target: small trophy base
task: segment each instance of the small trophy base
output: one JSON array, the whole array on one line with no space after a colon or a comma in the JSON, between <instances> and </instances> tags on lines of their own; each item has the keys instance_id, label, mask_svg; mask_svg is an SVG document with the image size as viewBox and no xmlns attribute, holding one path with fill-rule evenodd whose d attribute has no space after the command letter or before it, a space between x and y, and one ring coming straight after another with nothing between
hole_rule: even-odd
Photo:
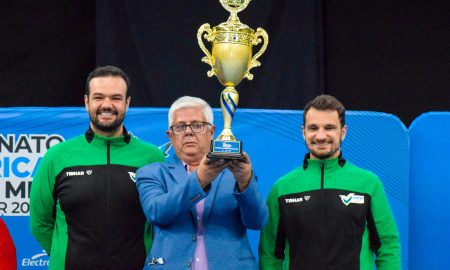
<instances>
[{"instance_id":1,"label":"small trophy base","mask_svg":"<svg viewBox=\"0 0 450 270\"><path fill-rule=\"evenodd\" d=\"M232 159L245 160L245 158L243 154L242 153L242 142L240 141L228 141L216 140L212 140L211 143L210 147L210 151L207 155L208 158L213 159L226 159L230 160Z\"/></svg>"}]
</instances>

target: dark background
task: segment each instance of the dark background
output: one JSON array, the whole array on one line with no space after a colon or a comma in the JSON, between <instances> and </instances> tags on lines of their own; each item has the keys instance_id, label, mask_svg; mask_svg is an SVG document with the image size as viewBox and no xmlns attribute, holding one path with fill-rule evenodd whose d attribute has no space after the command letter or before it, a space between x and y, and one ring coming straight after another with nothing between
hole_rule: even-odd
<instances>
[{"instance_id":1,"label":"dark background","mask_svg":"<svg viewBox=\"0 0 450 270\"><path fill-rule=\"evenodd\" d=\"M262 27L269 33L268 51L259 59L263 66L251 70L255 77L253 81L244 80L236 87L240 95L240 108L302 109L308 100L321 93L334 94L350 110L382 111L396 115L407 125L422 112L450 109L450 0L429 1L379 0L370 1L354 0L319 1L307 0L254 0L239 16L242 22L253 28ZM88 73L97 66L109 64L121 67L132 79L132 106L167 107L180 95L200 96L210 102L213 107L219 107L219 95L222 87L216 78L205 76L210 67L199 60L204 56L197 44L197 29L206 22L214 26L227 20L228 14L217 1L205 0L142 1L138 0L77 0L67 1L2 0L0 6L0 106L82 106L85 80Z\"/></svg>"}]
</instances>

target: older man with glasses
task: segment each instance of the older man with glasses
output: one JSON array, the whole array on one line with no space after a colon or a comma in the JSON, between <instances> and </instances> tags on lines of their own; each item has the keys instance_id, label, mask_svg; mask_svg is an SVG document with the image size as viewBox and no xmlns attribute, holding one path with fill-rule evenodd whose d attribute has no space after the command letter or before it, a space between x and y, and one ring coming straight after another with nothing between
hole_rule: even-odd
<instances>
[{"instance_id":1,"label":"older man with glasses","mask_svg":"<svg viewBox=\"0 0 450 270\"><path fill-rule=\"evenodd\" d=\"M252 166L248 155L244 153L245 160L212 160L206 157L215 131L212 109L203 99L186 96L180 98L173 103L169 111L169 128L166 133L170 139L176 155L164 163L154 163L138 170L136 182L142 206L147 219L154 225L154 243L146 261L144 269L193 269L197 270L244 269L258 269L257 263L251 250L246 231L248 229L259 230L264 226L268 215L267 208L257 186L257 182L252 170Z\"/></svg>"}]
</instances>

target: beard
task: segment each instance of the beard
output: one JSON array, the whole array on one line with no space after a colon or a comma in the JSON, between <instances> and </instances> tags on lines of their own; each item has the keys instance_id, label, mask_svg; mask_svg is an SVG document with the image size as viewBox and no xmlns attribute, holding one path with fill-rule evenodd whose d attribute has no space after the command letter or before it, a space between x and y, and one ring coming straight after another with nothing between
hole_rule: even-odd
<instances>
[{"instance_id":1,"label":"beard","mask_svg":"<svg viewBox=\"0 0 450 270\"><path fill-rule=\"evenodd\" d=\"M342 138L339 138L339 141L337 145L332 144L330 151L326 152L321 152L315 151L311 144L306 143L306 147L307 147L311 155L312 155L319 159L323 160L328 159L332 157L339 151L340 151L340 147L342 142Z\"/></svg>"},{"instance_id":2,"label":"beard","mask_svg":"<svg viewBox=\"0 0 450 270\"><path fill-rule=\"evenodd\" d=\"M119 128L120 128L124 120L124 116L119 115L117 111L110 109L100 109L94 114L90 114L90 118L91 122L95 128L103 132L108 133L114 131L115 131ZM115 121L109 122L102 122L98 119L98 115L102 113L107 112L115 115L116 117Z\"/></svg>"},{"instance_id":3,"label":"beard","mask_svg":"<svg viewBox=\"0 0 450 270\"><path fill-rule=\"evenodd\" d=\"M331 151L324 153L319 153L311 149L310 152L312 155L319 159L323 160L331 158L336 152L340 150L340 148L335 148L337 149L331 149Z\"/></svg>"}]
</instances>

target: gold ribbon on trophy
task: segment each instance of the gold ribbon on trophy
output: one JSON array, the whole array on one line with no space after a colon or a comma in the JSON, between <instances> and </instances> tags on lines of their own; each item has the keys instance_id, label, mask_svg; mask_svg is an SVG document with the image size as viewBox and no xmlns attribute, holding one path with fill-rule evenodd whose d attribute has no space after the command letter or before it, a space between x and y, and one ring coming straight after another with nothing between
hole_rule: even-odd
<instances>
[{"instance_id":1,"label":"gold ribbon on trophy","mask_svg":"<svg viewBox=\"0 0 450 270\"><path fill-rule=\"evenodd\" d=\"M230 12L230 16L227 21L216 26L211 29L208 23L203 24L199 29L197 35L198 44L205 55L201 60L210 65L212 69L207 72L208 77L216 76L220 82L225 88L222 92L220 98L221 108L224 122L224 126L223 130L217 138L211 142L211 152L207 155L211 158L242 159L242 142L237 140L231 130L231 123L239 101L239 95L235 88L241 81L244 77L252 81L253 75L249 72L253 68L262 65L257 59L265 52L268 44L268 35L264 29L259 28L255 31L246 25L241 23L237 15L237 13L245 9L251 0L219 0L223 7ZM212 44L212 48L211 53L206 49L201 36ZM252 56L252 46L258 45L263 42L259 52Z\"/></svg>"}]
</instances>

